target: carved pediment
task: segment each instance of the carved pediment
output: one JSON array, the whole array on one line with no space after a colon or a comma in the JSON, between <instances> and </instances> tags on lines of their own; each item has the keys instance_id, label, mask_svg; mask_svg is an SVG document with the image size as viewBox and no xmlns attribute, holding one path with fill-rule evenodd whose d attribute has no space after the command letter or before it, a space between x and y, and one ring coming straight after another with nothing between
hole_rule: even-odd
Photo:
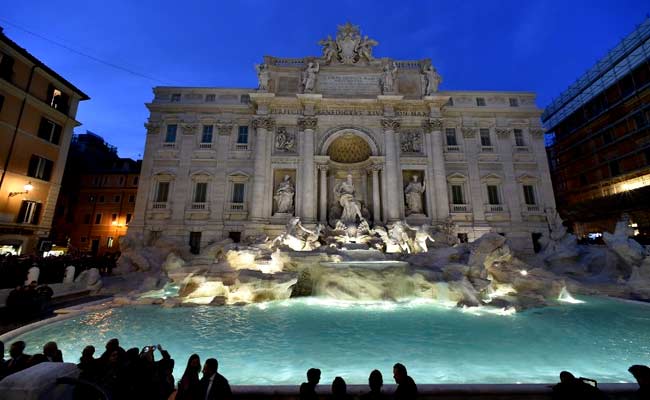
<instances>
[{"instance_id":1,"label":"carved pediment","mask_svg":"<svg viewBox=\"0 0 650 400\"><path fill-rule=\"evenodd\" d=\"M322 52L323 54L322 58L326 64L336 63L349 64L368 63L374 60L371 49L379 43L367 36L362 37L358 26L352 24L348 22L344 25L339 25L335 41L329 36L325 39L319 41L319 45L323 46Z\"/></svg>"},{"instance_id":2,"label":"carved pediment","mask_svg":"<svg viewBox=\"0 0 650 400\"><path fill-rule=\"evenodd\" d=\"M517 177L517 182L522 183L534 183L539 181L539 178L531 174L525 173L523 173Z\"/></svg>"},{"instance_id":3,"label":"carved pediment","mask_svg":"<svg viewBox=\"0 0 650 400\"><path fill-rule=\"evenodd\" d=\"M461 183L467 181L467 177L464 175L458 172L456 172L447 176L447 181L450 182L457 182Z\"/></svg>"},{"instance_id":4,"label":"carved pediment","mask_svg":"<svg viewBox=\"0 0 650 400\"><path fill-rule=\"evenodd\" d=\"M481 177L481 182L485 182L483 183L489 182L493 182L498 183L502 182L503 178L499 175L495 173L489 173Z\"/></svg>"}]
</instances>

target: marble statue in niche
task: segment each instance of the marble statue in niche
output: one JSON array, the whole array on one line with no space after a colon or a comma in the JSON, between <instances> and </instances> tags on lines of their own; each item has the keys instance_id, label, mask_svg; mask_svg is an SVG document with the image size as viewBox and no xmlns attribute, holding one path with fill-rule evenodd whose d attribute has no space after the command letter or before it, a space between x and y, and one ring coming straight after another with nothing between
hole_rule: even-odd
<instances>
[{"instance_id":1,"label":"marble statue in niche","mask_svg":"<svg viewBox=\"0 0 650 400\"><path fill-rule=\"evenodd\" d=\"M384 65L381 79L380 83L381 83L382 94L389 94L394 92L394 88L396 77L397 72L397 68L396 63L392 62Z\"/></svg>"},{"instance_id":2,"label":"marble statue in niche","mask_svg":"<svg viewBox=\"0 0 650 400\"><path fill-rule=\"evenodd\" d=\"M291 177L289 175L285 175L283 180L278 186L275 192L274 199L277 204L277 213L284 213L293 214L294 208L294 200L295 190L294 186L291 181Z\"/></svg>"},{"instance_id":3,"label":"marble statue in niche","mask_svg":"<svg viewBox=\"0 0 650 400\"><path fill-rule=\"evenodd\" d=\"M355 198L355 188L352 179L352 175L348 174L346 181L343 181L337 184L334 190L335 195L343 210L340 219L344 223L355 223L358 216L361 222L364 220L362 213L362 207L360 201Z\"/></svg>"},{"instance_id":4,"label":"marble statue in niche","mask_svg":"<svg viewBox=\"0 0 650 400\"><path fill-rule=\"evenodd\" d=\"M404 190L405 195L408 214L423 214L422 196L425 191L425 185L423 182L419 182L419 176L414 174L411 179L413 179L409 183Z\"/></svg>"},{"instance_id":5,"label":"marble statue in niche","mask_svg":"<svg viewBox=\"0 0 650 400\"><path fill-rule=\"evenodd\" d=\"M269 89L270 73L269 68L267 64L256 64L255 67L257 72L258 82L258 90L263 91L268 91Z\"/></svg>"}]
</instances>

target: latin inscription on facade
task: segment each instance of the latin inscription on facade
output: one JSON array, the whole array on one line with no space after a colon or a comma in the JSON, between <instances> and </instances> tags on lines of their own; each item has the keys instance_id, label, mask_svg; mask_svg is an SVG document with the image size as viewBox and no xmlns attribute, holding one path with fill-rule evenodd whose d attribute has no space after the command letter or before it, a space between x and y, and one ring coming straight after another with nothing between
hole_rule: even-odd
<instances>
[{"instance_id":1,"label":"latin inscription on facade","mask_svg":"<svg viewBox=\"0 0 650 400\"><path fill-rule=\"evenodd\" d=\"M319 92L325 95L345 95L349 96L380 95L379 75L351 75L331 74L321 73L318 78L318 82Z\"/></svg>"}]
</instances>

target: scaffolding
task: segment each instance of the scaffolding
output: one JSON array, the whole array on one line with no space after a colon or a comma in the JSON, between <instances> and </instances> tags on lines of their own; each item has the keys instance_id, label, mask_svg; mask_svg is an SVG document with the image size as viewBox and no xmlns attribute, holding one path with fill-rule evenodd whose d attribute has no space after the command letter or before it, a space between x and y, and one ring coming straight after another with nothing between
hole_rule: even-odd
<instances>
[{"instance_id":1,"label":"scaffolding","mask_svg":"<svg viewBox=\"0 0 650 400\"><path fill-rule=\"evenodd\" d=\"M541 117L546 129L551 130L556 127L559 123L596 96L629 73L640 64L650 57L650 18L646 18L633 32L624 39L566 90L547 107Z\"/></svg>"}]
</instances>

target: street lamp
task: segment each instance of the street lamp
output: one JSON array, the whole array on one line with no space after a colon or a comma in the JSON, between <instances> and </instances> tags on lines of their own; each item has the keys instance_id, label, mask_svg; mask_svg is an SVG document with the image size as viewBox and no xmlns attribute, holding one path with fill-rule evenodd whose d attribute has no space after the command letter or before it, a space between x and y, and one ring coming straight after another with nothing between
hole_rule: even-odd
<instances>
[{"instance_id":1,"label":"street lamp","mask_svg":"<svg viewBox=\"0 0 650 400\"><path fill-rule=\"evenodd\" d=\"M23 190L25 191L19 192L11 192L9 193L9 197L13 197L17 195L24 194L28 194L32 189L33 191L33 185L30 183L32 182L29 182L23 186Z\"/></svg>"}]
</instances>

